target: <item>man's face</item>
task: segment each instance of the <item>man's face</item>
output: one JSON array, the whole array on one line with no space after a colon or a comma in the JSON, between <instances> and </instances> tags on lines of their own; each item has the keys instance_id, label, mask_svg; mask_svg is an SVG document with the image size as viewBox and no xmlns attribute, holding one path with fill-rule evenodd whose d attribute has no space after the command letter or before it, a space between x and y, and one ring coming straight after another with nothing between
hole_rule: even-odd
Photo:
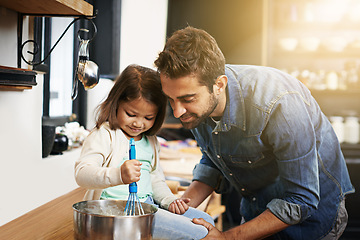
<instances>
[{"instance_id":1,"label":"man's face","mask_svg":"<svg viewBox=\"0 0 360 240\"><path fill-rule=\"evenodd\" d=\"M171 79L162 74L160 75L162 86L162 90L167 96L169 100L171 106L173 110L174 117L179 118L183 126L187 129L191 129L196 127L203 121L210 116L218 104L218 99L216 95L212 93L210 93L207 87L199 84L197 77L193 75L182 77L175 79Z\"/></svg>"}]
</instances>

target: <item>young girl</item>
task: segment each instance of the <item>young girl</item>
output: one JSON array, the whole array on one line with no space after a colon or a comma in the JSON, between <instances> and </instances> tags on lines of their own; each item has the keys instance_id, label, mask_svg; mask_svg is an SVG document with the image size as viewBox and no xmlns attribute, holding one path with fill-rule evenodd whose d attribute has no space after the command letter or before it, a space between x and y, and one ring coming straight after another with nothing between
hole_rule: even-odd
<instances>
[{"instance_id":1,"label":"young girl","mask_svg":"<svg viewBox=\"0 0 360 240\"><path fill-rule=\"evenodd\" d=\"M110 199L116 199L127 200L129 192L128 183L137 182L139 199L143 202L160 205L154 217L153 239L202 239L209 233L205 227L192 223L190 219L195 218L203 218L214 225L213 220L208 214L188 206L189 199L176 199L167 185L162 170L159 165L159 152L160 148L155 133L160 129L165 117L167 99L162 92L160 80L157 72L151 69L136 65L129 65L117 79L107 98L99 107L97 117L96 126L85 140L80 157L75 165L75 177L78 185L88 189L83 200ZM136 160L129 160L129 138L134 138L136 147Z\"/></svg>"}]
</instances>

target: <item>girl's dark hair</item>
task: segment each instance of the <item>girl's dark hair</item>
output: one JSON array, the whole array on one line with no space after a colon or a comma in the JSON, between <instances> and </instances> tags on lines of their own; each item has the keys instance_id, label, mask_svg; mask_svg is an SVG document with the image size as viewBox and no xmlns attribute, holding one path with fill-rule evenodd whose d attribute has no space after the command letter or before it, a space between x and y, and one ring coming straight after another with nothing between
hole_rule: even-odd
<instances>
[{"instance_id":1,"label":"girl's dark hair","mask_svg":"<svg viewBox=\"0 0 360 240\"><path fill-rule=\"evenodd\" d=\"M144 133L147 135L154 135L161 127L164 121L165 117L167 100L162 91L160 78L158 73L156 71L149 68L137 65L130 65L123 70L123 71L117 78L114 85L110 91L106 100L98 106L97 113L96 128L99 128L104 122L108 121L111 129L115 130L120 128L117 119L117 109L122 102L126 102L142 98L150 103L155 104L158 108L158 112L153 126L149 130Z\"/></svg>"},{"instance_id":2,"label":"girl's dark hair","mask_svg":"<svg viewBox=\"0 0 360 240\"><path fill-rule=\"evenodd\" d=\"M160 73L163 74L171 79L192 75L199 77L199 83L208 87L209 91L212 92L214 83L218 76L225 74L225 59L223 54L217 44L216 40L209 34L203 30L189 26L183 29L178 30L168 39L163 50L154 62Z\"/></svg>"}]
</instances>

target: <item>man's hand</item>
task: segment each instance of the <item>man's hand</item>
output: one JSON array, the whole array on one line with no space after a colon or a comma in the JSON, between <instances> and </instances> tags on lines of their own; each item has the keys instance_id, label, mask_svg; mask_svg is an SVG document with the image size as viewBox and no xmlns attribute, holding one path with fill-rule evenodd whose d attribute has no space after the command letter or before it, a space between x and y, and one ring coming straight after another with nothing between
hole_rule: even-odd
<instances>
[{"instance_id":1,"label":"man's hand","mask_svg":"<svg viewBox=\"0 0 360 240\"><path fill-rule=\"evenodd\" d=\"M181 199L177 199L170 204L168 210L173 213L182 215L183 214L189 209L188 202L189 204L190 200L189 198L179 198Z\"/></svg>"},{"instance_id":2,"label":"man's hand","mask_svg":"<svg viewBox=\"0 0 360 240\"><path fill-rule=\"evenodd\" d=\"M290 225L283 222L273 214L267 209L262 213L258 216L247 222L236 227L230 229L224 232L219 231L209 223L202 219L193 219L193 222L204 226L208 229L209 233L204 239L208 240L211 239L223 239L221 240L229 239L227 240L234 239L263 239L268 237L284 229Z\"/></svg>"},{"instance_id":3,"label":"man's hand","mask_svg":"<svg viewBox=\"0 0 360 240\"><path fill-rule=\"evenodd\" d=\"M196 224L202 225L208 229L208 233L206 237L202 239L207 240L215 239L213 240L219 240L223 239L224 240L226 239L222 232L221 232L211 224L204 220L205 219L199 218L194 218L192 221Z\"/></svg>"},{"instance_id":4,"label":"man's hand","mask_svg":"<svg viewBox=\"0 0 360 240\"><path fill-rule=\"evenodd\" d=\"M141 171L141 167L142 163L140 161L133 159L135 160L128 160L123 163L120 168L121 170L121 177L124 184L129 184L133 182L136 182L140 180Z\"/></svg>"}]
</instances>

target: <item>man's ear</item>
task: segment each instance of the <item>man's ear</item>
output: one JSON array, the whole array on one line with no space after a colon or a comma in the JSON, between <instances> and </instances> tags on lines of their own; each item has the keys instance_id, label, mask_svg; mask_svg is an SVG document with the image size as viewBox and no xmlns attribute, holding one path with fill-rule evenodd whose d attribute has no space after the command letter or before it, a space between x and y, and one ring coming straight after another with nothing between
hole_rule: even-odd
<instances>
[{"instance_id":1,"label":"man's ear","mask_svg":"<svg viewBox=\"0 0 360 240\"><path fill-rule=\"evenodd\" d=\"M227 82L228 80L226 75L222 75L218 77L215 82L214 87L214 93L219 95L220 94L225 91L227 84Z\"/></svg>"}]
</instances>

